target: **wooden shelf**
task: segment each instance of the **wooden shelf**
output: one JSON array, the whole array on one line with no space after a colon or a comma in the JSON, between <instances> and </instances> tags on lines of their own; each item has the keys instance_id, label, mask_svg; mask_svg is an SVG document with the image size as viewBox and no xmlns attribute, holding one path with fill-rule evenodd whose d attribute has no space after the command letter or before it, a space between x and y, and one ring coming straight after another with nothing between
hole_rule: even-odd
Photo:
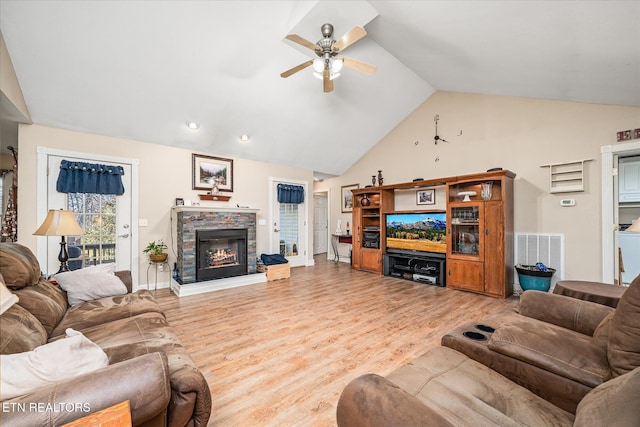
<instances>
[{"instance_id":1,"label":"wooden shelf","mask_svg":"<svg viewBox=\"0 0 640 427\"><path fill-rule=\"evenodd\" d=\"M200 194L198 195L200 200L221 201L229 201L231 197L231 196L216 195L206 194Z\"/></svg>"},{"instance_id":2,"label":"wooden shelf","mask_svg":"<svg viewBox=\"0 0 640 427\"><path fill-rule=\"evenodd\" d=\"M584 159L575 161L556 163L552 164L542 165L539 167L549 167L550 181L550 193L584 192L584 163L593 159Z\"/></svg>"}]
</instances>

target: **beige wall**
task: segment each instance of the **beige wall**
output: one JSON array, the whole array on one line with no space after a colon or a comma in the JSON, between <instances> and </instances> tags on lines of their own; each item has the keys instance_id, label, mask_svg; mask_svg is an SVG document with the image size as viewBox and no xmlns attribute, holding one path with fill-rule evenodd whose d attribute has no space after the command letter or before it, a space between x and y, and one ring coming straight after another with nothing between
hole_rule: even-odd
<instances>
[{"instance_id":1,"label":"beige wall","mask_svg":"<svg viewBox=\"0 0 640 427\"><path fill-rule=\"evenodd\" d=\"M18 232L19 242L36 251L36 237L31 234L38 227L36 213L37 147L135 159L139 159L139 218L148 219L148 227L140 227L138 255L140 259L139 276L141 285L146 283L146 261L141 252L149 241L163 238L167 243L171 242L171 209L177 197L198 201L197 194L201 192L192 190L192 151L178 148L66 130L38 125L21 125L19 132L20 163L19 168L19 227ZM311 192L313 176L312 171L235 158L234 163L234 191L229 202L200 202L202 206L247 206L258 209L257 218L269 220L269 177L274 177L306 182ZM269 253L270 226L257 225L257 254ZM306 236L312 249L312 229ZM310 248L307 263L312 263L313 259ZM174 254L170 251L170 264L175 261ZM159 282L168 280L168 272L164 278L159 278ZM202 154L219 155L215 153L198 152Z\"/></svg>"},{"instance_id":2,"label":"beige wall","mask_svg":"<svg viewBox=\"0 0 640 427\"><path fill-rule=\"evenodd\" d=\"M515 171L515 232L565 233L566 253L566 278L599 280L601 276L601 176L600 147L616 143L616 131L636 128L640 122L640 108L601 105L445 92L437 92L419 107L342 176L316 183L315 191L331 190L330 230L338 220L350 221L350 214L340 213L340 186L358 183L361 187L371 183L371 176L382 170L385 184L405 182L418 178L432 178L482 172L495 166ZM549 168L539 167L545 164L593 158L585 167L585 191L578 193L549 194ZM440 119L438 126L439 135L450 142L434 144L434 117L437 113ZM561 207L559 203L562 198L576 199L576 207ZM406 198L398 209L406 209ZM436 199L439 205L443 197L438 193Z\"/></svg>"}]
</instances>

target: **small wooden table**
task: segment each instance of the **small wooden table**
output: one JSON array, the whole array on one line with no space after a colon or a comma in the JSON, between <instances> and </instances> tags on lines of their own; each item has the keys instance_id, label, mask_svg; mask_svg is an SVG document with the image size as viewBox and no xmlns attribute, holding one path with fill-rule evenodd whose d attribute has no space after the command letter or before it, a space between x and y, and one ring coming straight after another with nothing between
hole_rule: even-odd
<instances>
[{"instance_id":1,"label":"small wooden table","mask_svg":"<svg viewBox=\"0 0 640 427\"><path fill-rule=\"evenodd\" d=\"M333 251L334 253L334 261L339 262L340 258L340 255L338 249L338 244L340 243L352 245L352 235L350 234L344 235L340 235L332 234L332 239L331 239Z\"/></svg>"},{"instance_id":2,"label":"small wooden table","mask_svg":"<svg viewBox=\"0 0 640 427\"><path fill-rule=\"evenodd\" d=\"M114 427L130 427L132 424L129 399L120 403L96 412L66 424L62 427L87 427L91 426Z\"/></svg>"},{"instance_id":3,"label":"small wooden table","mask_svg":"<svg viewBox=\"0 0 640 427\"><path fill-rule=\"evenodd\" d=\"M627 287L612 285L598 282L562 280L557 282L554 288L553 293L567 296L578 299L592 302L616 308L622 295L626 291Z\"/></svg>"}]
</instances>

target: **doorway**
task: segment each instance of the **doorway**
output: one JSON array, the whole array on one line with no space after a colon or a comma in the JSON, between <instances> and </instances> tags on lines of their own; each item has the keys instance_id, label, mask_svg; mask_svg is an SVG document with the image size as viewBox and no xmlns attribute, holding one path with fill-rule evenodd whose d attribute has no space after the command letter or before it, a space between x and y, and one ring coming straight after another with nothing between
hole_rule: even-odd
<instances>
[{"instance_id":1,"label":"doorway","mask_svg":"<svg viewBox=\"0 0 640 427\"><path fill-rule=\"evenodd\" d=\"M602 173L602 195L601 199L602 207L601 211L602 217L602 283L617 283L620 269L619 258L619 212L618 189L618 163L620 158L640 155L640 140L626 143L606 146L601 147Z\"/></svg>"},{"instance_id":2,"label":"doorway","mask_svg":"<svg viewBox=\"0 0 640 427\"><path fill-rule=\"evenodd\" d=\"M132 220L137 217L137 183L138 163L136 159L126 159L49 149L38 147L38 193L37 216L38 224L45 219L48 209L62 209L73 210L86 235L79 237L70 237L68 241L70 246L77 246L80 250L80 258L69 262L75 262L79 268L95 264L114 262L117 270L131 270L134 288L137 288L138 262L137 249L138 245L137 232L137 223ZM91 163L102 163L118 165L124 167L125 173L122 177L125 193L119 196L75 193L69 194L56 192L56 185L60 163L62 159ZM38 240L37 249L38 257L42 263L42 268L48 273L55 272L59 263L57 257L59 250L59 239L46 238Z\"/></svg>"},{"instance_id":3,"label":"doorway","mask_svg":"<svg viewBox=\"0 0 640 427\"><path fill-rule=\"evenodd\" d=\"M313 249L314 247L313 255L326 254L328 258L328 214L329 210L328 201L329 199L328 192L324 191L325 192L318 192L314 193L314 242Z\"/></svg>"},{"instance_id":4,"label":"doorway","mask_svg":"<svg viewBox=\"0 0 640 427\"><path fill-rule=\"evenodd\" d=\"M270 249L271 253L277 253L282 255L288 260L291 267L302 266L306 265L306 259L308 251L307 233L308 201L307 182L282 179L278 178L270 178L271 204L271 240ZM301 186L304 192L304 201L301 203L280 203L277 196L278 192L277 188L279 184Z\"/></svg>"}]
</instances>

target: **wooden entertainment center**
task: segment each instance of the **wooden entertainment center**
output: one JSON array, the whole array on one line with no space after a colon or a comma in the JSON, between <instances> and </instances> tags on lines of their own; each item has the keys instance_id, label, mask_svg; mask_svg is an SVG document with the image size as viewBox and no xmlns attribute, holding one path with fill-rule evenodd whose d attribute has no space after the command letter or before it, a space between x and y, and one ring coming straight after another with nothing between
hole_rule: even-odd
<instances>
[{"instance_id":1,"label":"wooden entertainment center","mask_svg":"<svg viewBox=\"0 0 640 427\"><path fill-rule=\"evenodd\" d=\"M417 181L390 185L374 186L353 190L352 243L352 268L399 277L399 271L409 268L434 271L434 284L445 286L455 289L470 291L504 299L513 293L513 181L515 174L507 169L483 173ZM387 254L385 214L394 213L396 190L422 189L446 186L446 236L447 242L446 261L430 257L428 253L416 255L412 264L411 256Z\"/></svg>"}]
</instances>

